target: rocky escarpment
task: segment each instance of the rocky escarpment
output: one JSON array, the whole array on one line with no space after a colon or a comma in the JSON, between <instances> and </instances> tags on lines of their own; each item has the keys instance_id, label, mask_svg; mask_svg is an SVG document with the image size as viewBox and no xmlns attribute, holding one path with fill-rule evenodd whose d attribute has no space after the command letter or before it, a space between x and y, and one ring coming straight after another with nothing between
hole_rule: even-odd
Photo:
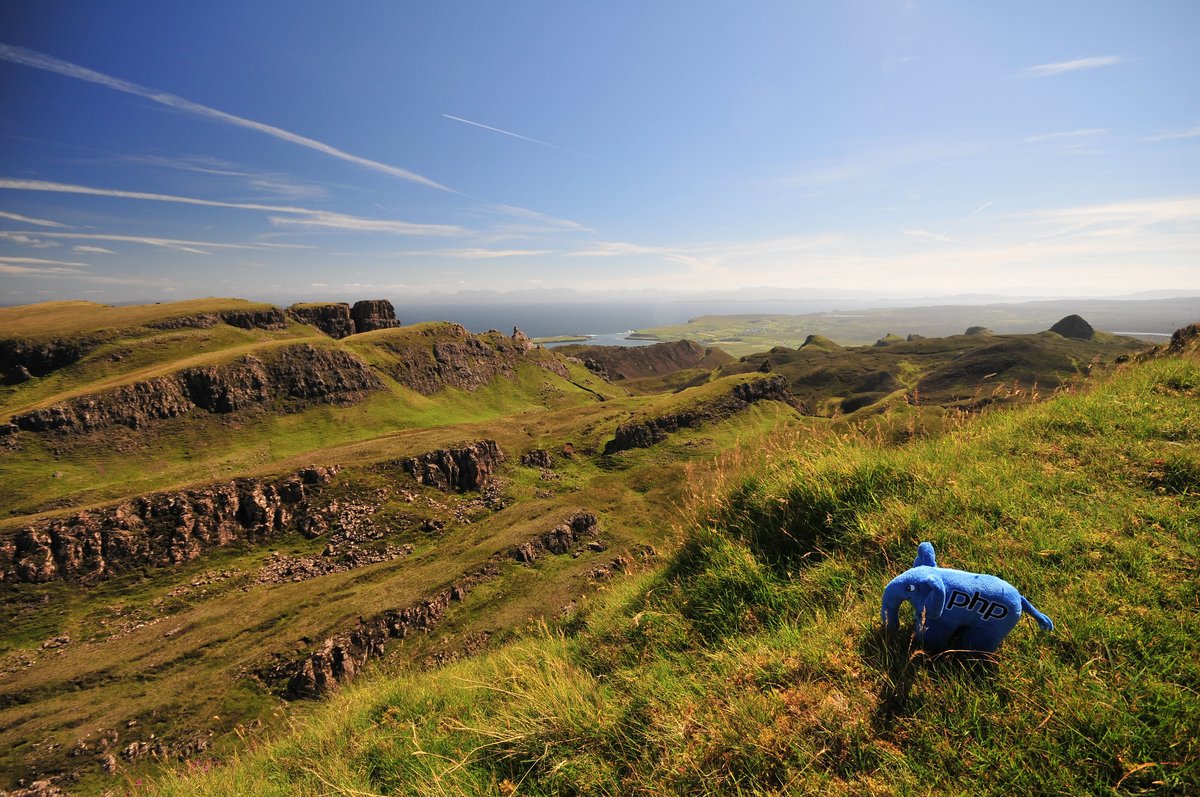
<instances>
[{"instance_id":1,"label":"rocky escarpment","mask_svg":"<svg viewBox=\"0 0 1200 797\"><path fill-rule=\"evenodd\" d=\"M280 330L286 328L287 320L282 310L276 306L257 310L229 310L168 318L148 323L148 327L162 330L192 328L211 328L220 322L244 329Z\"/></svg>"},{"instance_id":2,"label":"rocky escarpment","mask_svg":"<svg viewBox=\"0 0 1200 797\"><path fill-rule=\"evenodd\" d=\"M343 351L319 348L303 344L275 350L268 359L249 355L227 364L187 369L173 374L124 386L102 393L85 395L13 417L9 429L36 432L83 432L117 425L140 429L153 421L184 415L198 408L211 413L228 413L269 401L282 401L351 404L361 400L367 392L383 385L363 362Z\"/></svg>"},{"instance_id":3,"label":"rocky escarpment","mask_svg":"<svg viewBox=\"0 0 1200 797\"><path fill-rule=\"evenodd\" d=\"M350 306L346 303L329 303L325 304L298 304L288 307L287 313L301 323L312 325L326 334L336 339L341 339L355 333L355 324L350 312Z\"/></svg>"},{"instance_id":4,"label":"rocky escarpment","mask_svg":"<svg viewBox=\"0 0 1200 797\"><path fill-rule=\"evenodd\" d=\"M388 300L379 299L375 300L362 300L355 303L350 312L354 322L356 333L361 333L399 327L400 323L396 318L393 305Z\"/></svg>"},{"instance_id":5,"label":"rocky escarpment","mask_svg":"<svg viewBox=\"0 0 1200 797\"><path fill-rule=\"evenodd\" d=\"M499 376L513 378L520 363L530 363L546 369L564 378L569 376L566 366L554 355L542 349L529 347L523 334L511 338L495 332L475 336L458 324L447 323L432 325L420 331L418 340L404 339L393 340L381 339L377 345L391 355L392 362L380 366L387 374L406 387L426 395L431 395L449 386L473 392L483 387ZM432 338L429 344L420 338Z\"/></svg>"},{"instance_id":6,"label":"rocky escarpment","mask_svg":"<svg viewBox=\"0 0 1200 797\"><path fill-rule=\"evenodd\" d=\"M454 448L431 451L399 462L400 466L419 483L447 491L481 490L492 477L497 466L504 461L505 455L495 440L481 440Z\"/></svg>"},{"instance_id":7,"label":"rocky escarpment","mask_svg":"<svg viewBox=\"0 0 1200 797\"><path fill-rule=\"evenodd\" d=\"M516 560L525 564L532 564L548 553L560 555L568 553L585 540L594 537L598 530L598 520L591 512L579 511L552 529L520 545L493 555L481 565L462 575L451 584L422 600L403 608L386 611L358 621L353 629L330 636L301 659L273 664L259 673L266 682L280 686L283 693L292 698L319 696L337 685L355 677L370 659L379 655L389 640L403 638L414 633L428 633L441 621L454 603L460 602L475 588L499 576L506 561Z\"/></svg>"},{"instance_id":8,"label":"rocky escarpment","mask_svg":"<svg viewBox=\"0 0 1200 797\"><path fill-rule=\"evenodd\" d=\"M0 383L11 384L20 383L35 377L42 377L78 361L103 341L97 337L73 337L69 338L53 338L37 340L20 338L0 340Z\"/></svg>"},{"instance_id":9,"label":"rocky escarpment","mask_svg":"<svg viewBox=\"0 0 1200 797\"><path fill-rule=\"evenodd\" d=\"M310 324L333 338L340 339L355 334L399 327L400 323L396 318L393 305L385 299L357 301L353 307L344 302L314 303L298 303L287 308L287 314L302 323Z\"/></svg>"},{"instance_id":10,"label":"rocky escarpment","mask_svg":"<svg viewBox=\"0 0 1200 797\"><path fill-rule=\"evenodd\" d=\"M611 381L665 375L692 368L705 368L712 369L735 361L733 357L716 347L704 347L690 339L635 347L607 346L571 346L562 348L563 353L579 358L589 370Z\"/></svg>"},{"instance_id":11,"label":"rocky escarpment","mask_svg":"<svg viewBox=\"0 0 1200 797\"><path fill-rule=\"evenodd\" d=\"M0 541L0 581L41 582L59 579L91 581L144 566L163 567L181 564L201 556L205 551L239 541L262 542L305 527L310 515L310 491L331 480L337 469L313 466L277 480L239 479L184 491L153 494L106 507L25 526Z\"/></svg>"},{"instance_id":12,"label":"rocky escarpment","mask_svg":"<svg viewBox=\"0 0 1200 797\"><path fill-rule=\"evenodd\" d=\"M691 428L727 418L745 409L754 402L771 399L795 406L795 398L789 393L787 379L782 374L749 381L736 385L726 394L715 399L701 402L676 412L618 426L613 439L606 444L604 454L611 454L634 448L647 448L664 440L669 434L684 428Z\"/></svg>"}]
</instances>

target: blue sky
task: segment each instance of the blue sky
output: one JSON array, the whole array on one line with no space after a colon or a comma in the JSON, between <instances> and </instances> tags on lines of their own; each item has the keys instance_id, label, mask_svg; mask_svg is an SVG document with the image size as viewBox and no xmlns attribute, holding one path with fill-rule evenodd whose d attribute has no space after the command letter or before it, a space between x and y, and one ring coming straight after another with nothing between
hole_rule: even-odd
<instances>
[{"instance_id":1,"label":"blue sky","mask_svg":"<svg viewBox=\"0 0 1200 797\"><path fill-rule=\"evenodd\" d=\"M0 300L7 303L72 298L112 301L218 295L281 300L568 288L594 295L622 292L645 296L728 290L864 291L880 295L1001 294L1017 296L1112 295L1147 290L1200 288L1200 4L1193 2L753 2L437 2L69 3L8 0L0 5Z\"/></svg>"}]
</instances>

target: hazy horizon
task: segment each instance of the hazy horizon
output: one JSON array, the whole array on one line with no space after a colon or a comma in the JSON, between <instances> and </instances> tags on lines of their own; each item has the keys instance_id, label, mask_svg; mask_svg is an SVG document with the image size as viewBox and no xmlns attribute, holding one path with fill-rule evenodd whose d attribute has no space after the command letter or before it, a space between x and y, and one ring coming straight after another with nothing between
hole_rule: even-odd
<instances>
[{"instance_id":1,"label":"hazy horizon","mask_svg":"<svg viewBox=\"0 0 1200 797\"><path fill-rule=\"evenodd\" d=\"M574 289L589 295L817 291L903 299L974 294L1022 299L1200 289L1200 96L1194 91L1200 6L1186 1L1154 4L1020 3L991 6L897 0L871 6L693 3L355 5L337 9L321 3L79 4L50 1L0 9L0 298L8 304L72 298L121 303L201 296L328 298Z\"/></svg>"}]
</instances>

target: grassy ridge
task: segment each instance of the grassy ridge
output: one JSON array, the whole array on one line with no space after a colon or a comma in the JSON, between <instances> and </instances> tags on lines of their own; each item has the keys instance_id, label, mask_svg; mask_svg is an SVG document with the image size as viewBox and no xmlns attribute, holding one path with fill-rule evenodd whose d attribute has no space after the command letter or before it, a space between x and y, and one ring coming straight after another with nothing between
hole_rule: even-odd
<instances>
[{"instance_id":1,"label":"grassy ridge","mask_svg":"<svg viewBox=\"0 0 1200 797\"><path fill-rule=\"evenodd\" d=\"M1154 361L1124 370L1089 392L986 417L937 439L898 449L829 433L726 456L712 478L694 477L679 547L668 569L616 588L569 619L490 654L430 673L405 673L358 683L298 722L287 736L220 767L159 781L149 790L161 794L926 794L1186 794L1200 788L1200 634L1196 629L1200 551L1200 363L1192 356ZM908 566L921 539L933 541L943 565L997 573L1015 584L1058 624L1050 635L1023 621L992 661L930 658L878 629L879 596L884 582Z\"/></svg>"}]
</instances>

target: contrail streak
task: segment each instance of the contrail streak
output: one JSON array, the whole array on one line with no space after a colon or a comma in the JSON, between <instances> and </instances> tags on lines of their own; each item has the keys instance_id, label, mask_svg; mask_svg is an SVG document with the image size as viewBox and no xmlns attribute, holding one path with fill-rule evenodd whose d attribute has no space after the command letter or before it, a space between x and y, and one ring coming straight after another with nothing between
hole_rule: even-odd
<instances>
[{"instance_id":1,"label":"contrail streak","mask_svg":"<svg viewBox=\"0 0 1200 797\"><path fill-rule=\"evenodd\" d=\"M162 105L215 121L252 130L388 175L444 191L452 190L417 173L347 153L330 145L271 125L237 116L164 92L159 91L117 78L53 57L12 45L0 44L0 59L96 84L153 101Z\"/></svg>"},{"instance_id":2,"label":"contrail streak","mask_svg":"<svg viewBox=\"0 0 1200 797\"><path fill-rule=\"evenodd\" d=\"M522 135L449 114L442 114L443 117L456 121L533 143L584 157L609 163L614 163L600 157Z\"/></svg>"},{"instance_id":3,"label":"contrail streak","mask_svg":"<svg viewBox=\"0 0 1200 797\"><path fill-rule=\"evenodd\" d=\"M994 200L990 200L970 213L953 223L948 227L941 234L942 237L946 237L954 228L975 216L991 205L992 205Z\"/></svg>"}]
</instances>

